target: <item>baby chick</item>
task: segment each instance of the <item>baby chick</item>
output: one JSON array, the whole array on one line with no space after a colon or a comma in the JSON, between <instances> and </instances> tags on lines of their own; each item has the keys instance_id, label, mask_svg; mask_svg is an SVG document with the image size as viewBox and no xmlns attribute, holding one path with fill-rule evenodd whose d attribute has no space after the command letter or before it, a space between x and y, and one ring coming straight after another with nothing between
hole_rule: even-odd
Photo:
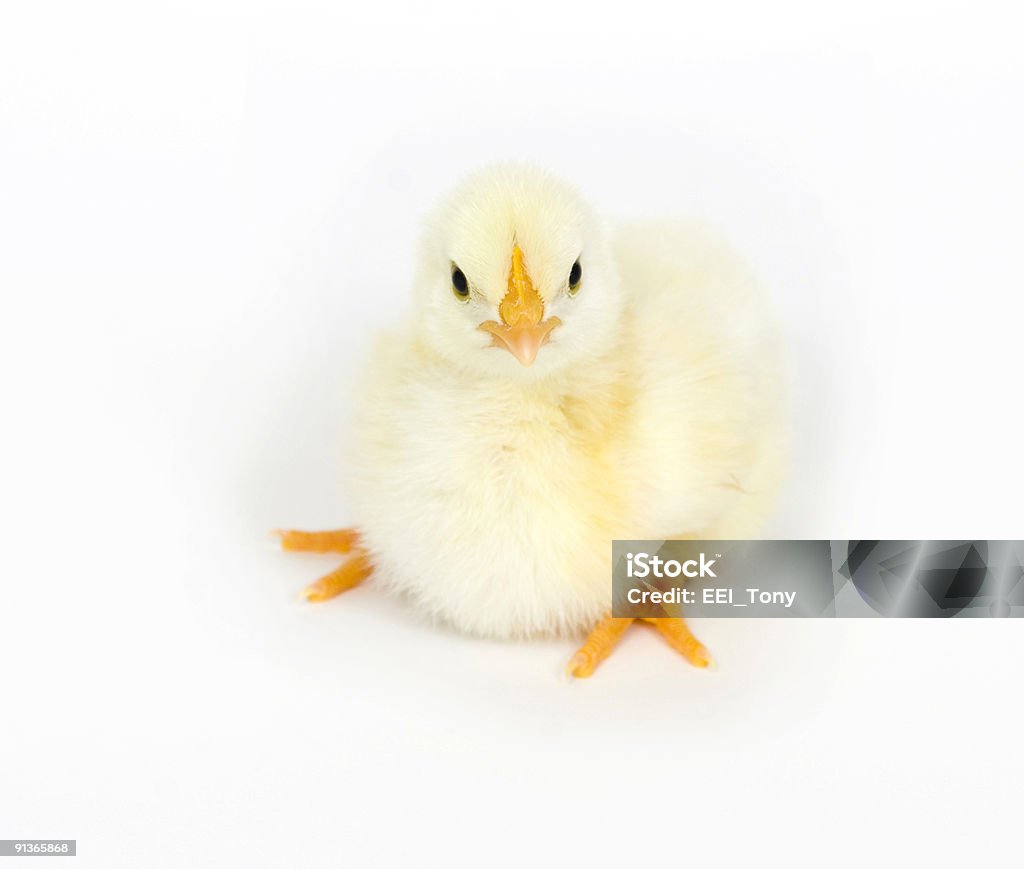
<instances>
[{"instance_id":1,"label":"baby chick","mask_svg":"<svg viewBox=\"0 0 1024 869\"><path fill-rule=\"evenodd\" d=\"M730 250L702 226L682 222L639 222L610 233L572 187L538 169L513 165L485 170L465 181L426 224L408 322L377 342L356 400L354 451L347 467L356 528L330 532L281 532L285 549L351 553L348 562L307 589L309 600L324 601L370 576L460 630L489 638L519 638L592 632L568 665L570 674L587 677L608 653L632 620L611 618L611 540L685 537L729 538L753 535L769 507L780 474L783 451L782 378L776 339L752 278ZM698 667L712 660L680 618L652 620L671 645Z\"/></svg>"}]
</instances>

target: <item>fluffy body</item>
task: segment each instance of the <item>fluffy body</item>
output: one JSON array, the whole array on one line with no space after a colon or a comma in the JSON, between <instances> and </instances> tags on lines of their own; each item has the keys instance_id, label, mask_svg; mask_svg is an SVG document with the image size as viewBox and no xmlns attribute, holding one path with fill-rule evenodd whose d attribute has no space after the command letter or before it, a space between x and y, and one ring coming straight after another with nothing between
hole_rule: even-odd
<instances>
[{"instance_id":1,"label":"fluffy body","mask_svg":"<svg viewBox=\"0 0 1024 869\"><path fill-rule=\"evenodd\" d=\"M784 459L782 375L775 331L752 276L727 246L699 223L660 221L633 223L610 233L572 189L538 170L515 166L493 169L468 179L427 225L410 318L375 345L357 401L349 486L353 512L379 581L460 630L494 638L573 634L591 627L610 608L611 542L614 538L733 537L753 535L770 507ZM524 368L477 327L495 316L507 282L512 245L519 244L548 313L563 320L531 368ZM461 303L450 291L451 269L457 262L473 288L471 300ZM566 277L577 256L584 270L579 294L569 295Z\"/></svg>"}]
</instances>

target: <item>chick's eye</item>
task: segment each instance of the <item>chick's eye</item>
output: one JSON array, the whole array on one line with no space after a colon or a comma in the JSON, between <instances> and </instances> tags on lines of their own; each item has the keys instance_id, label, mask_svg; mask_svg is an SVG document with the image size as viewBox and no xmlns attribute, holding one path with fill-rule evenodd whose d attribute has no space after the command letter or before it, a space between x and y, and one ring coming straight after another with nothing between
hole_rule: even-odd
<instances>
[{"instance_id":1,"label":"chick's eye","mask_svg":"<svg viewBox=\"0 0 1024 869\"><path fill-rule=\"evenodd\" d=\"M575 294L578 290L581 282L582 272L580 262L577 260L572 267L569 276L569 290L570 294Z\"/></svg>"},{"instance_id":2,"label":"chick's eye","mask_svg":"<svg viewBox=\"0 0 1024 869\"><path fill-rule=\"evenodd\" d=\"M469 297L469 288L467 279L465 275L459 268L455 267L452 272L451 280L453 292L457 298L464 300Z\"/></svg>"}]
</instances>

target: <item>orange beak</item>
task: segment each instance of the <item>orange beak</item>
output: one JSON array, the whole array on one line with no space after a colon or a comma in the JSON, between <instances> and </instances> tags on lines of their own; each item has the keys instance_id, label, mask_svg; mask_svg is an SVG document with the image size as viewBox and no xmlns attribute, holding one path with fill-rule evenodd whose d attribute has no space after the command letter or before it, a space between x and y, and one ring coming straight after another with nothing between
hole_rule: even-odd
<instances>
[{"instance_id":1,"label":"orange beak","mask_svg":"<svg viewBox=\"0 0 1024 869\"><path fill-rule=\"evenodd\" d=\"M525 367L529 367L534 361L540 348L546 343L552 330L562 322L556 317L543 320L544 305L525 268L522 250L515 244L513 251L507 292L499 306L499 312L502 322L488 321L481 324L479 328L491 334L494 345L508 350Z\"/></svg>"}]
</instances>

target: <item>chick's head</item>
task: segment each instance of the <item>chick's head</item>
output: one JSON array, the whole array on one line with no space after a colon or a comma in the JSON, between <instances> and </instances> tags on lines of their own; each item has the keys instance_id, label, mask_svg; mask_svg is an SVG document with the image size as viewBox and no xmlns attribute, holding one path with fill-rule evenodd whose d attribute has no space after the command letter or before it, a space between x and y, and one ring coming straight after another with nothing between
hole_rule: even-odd
<instances>
[{"instance_id":1,"label":"chick's head","mask_svg":"<svg viewBox=\"0 0 1024 869\"><path fill-rule=\"evenodd\" d=\"M533 167L501 166L474 174L452 193L427 223L416 284L415 314L418 330L430 347L453 365L482 376L543 377L609 352L621 330L622 298L604 228L584 200L567 184Z\"/></svg>"}]
</instances>

